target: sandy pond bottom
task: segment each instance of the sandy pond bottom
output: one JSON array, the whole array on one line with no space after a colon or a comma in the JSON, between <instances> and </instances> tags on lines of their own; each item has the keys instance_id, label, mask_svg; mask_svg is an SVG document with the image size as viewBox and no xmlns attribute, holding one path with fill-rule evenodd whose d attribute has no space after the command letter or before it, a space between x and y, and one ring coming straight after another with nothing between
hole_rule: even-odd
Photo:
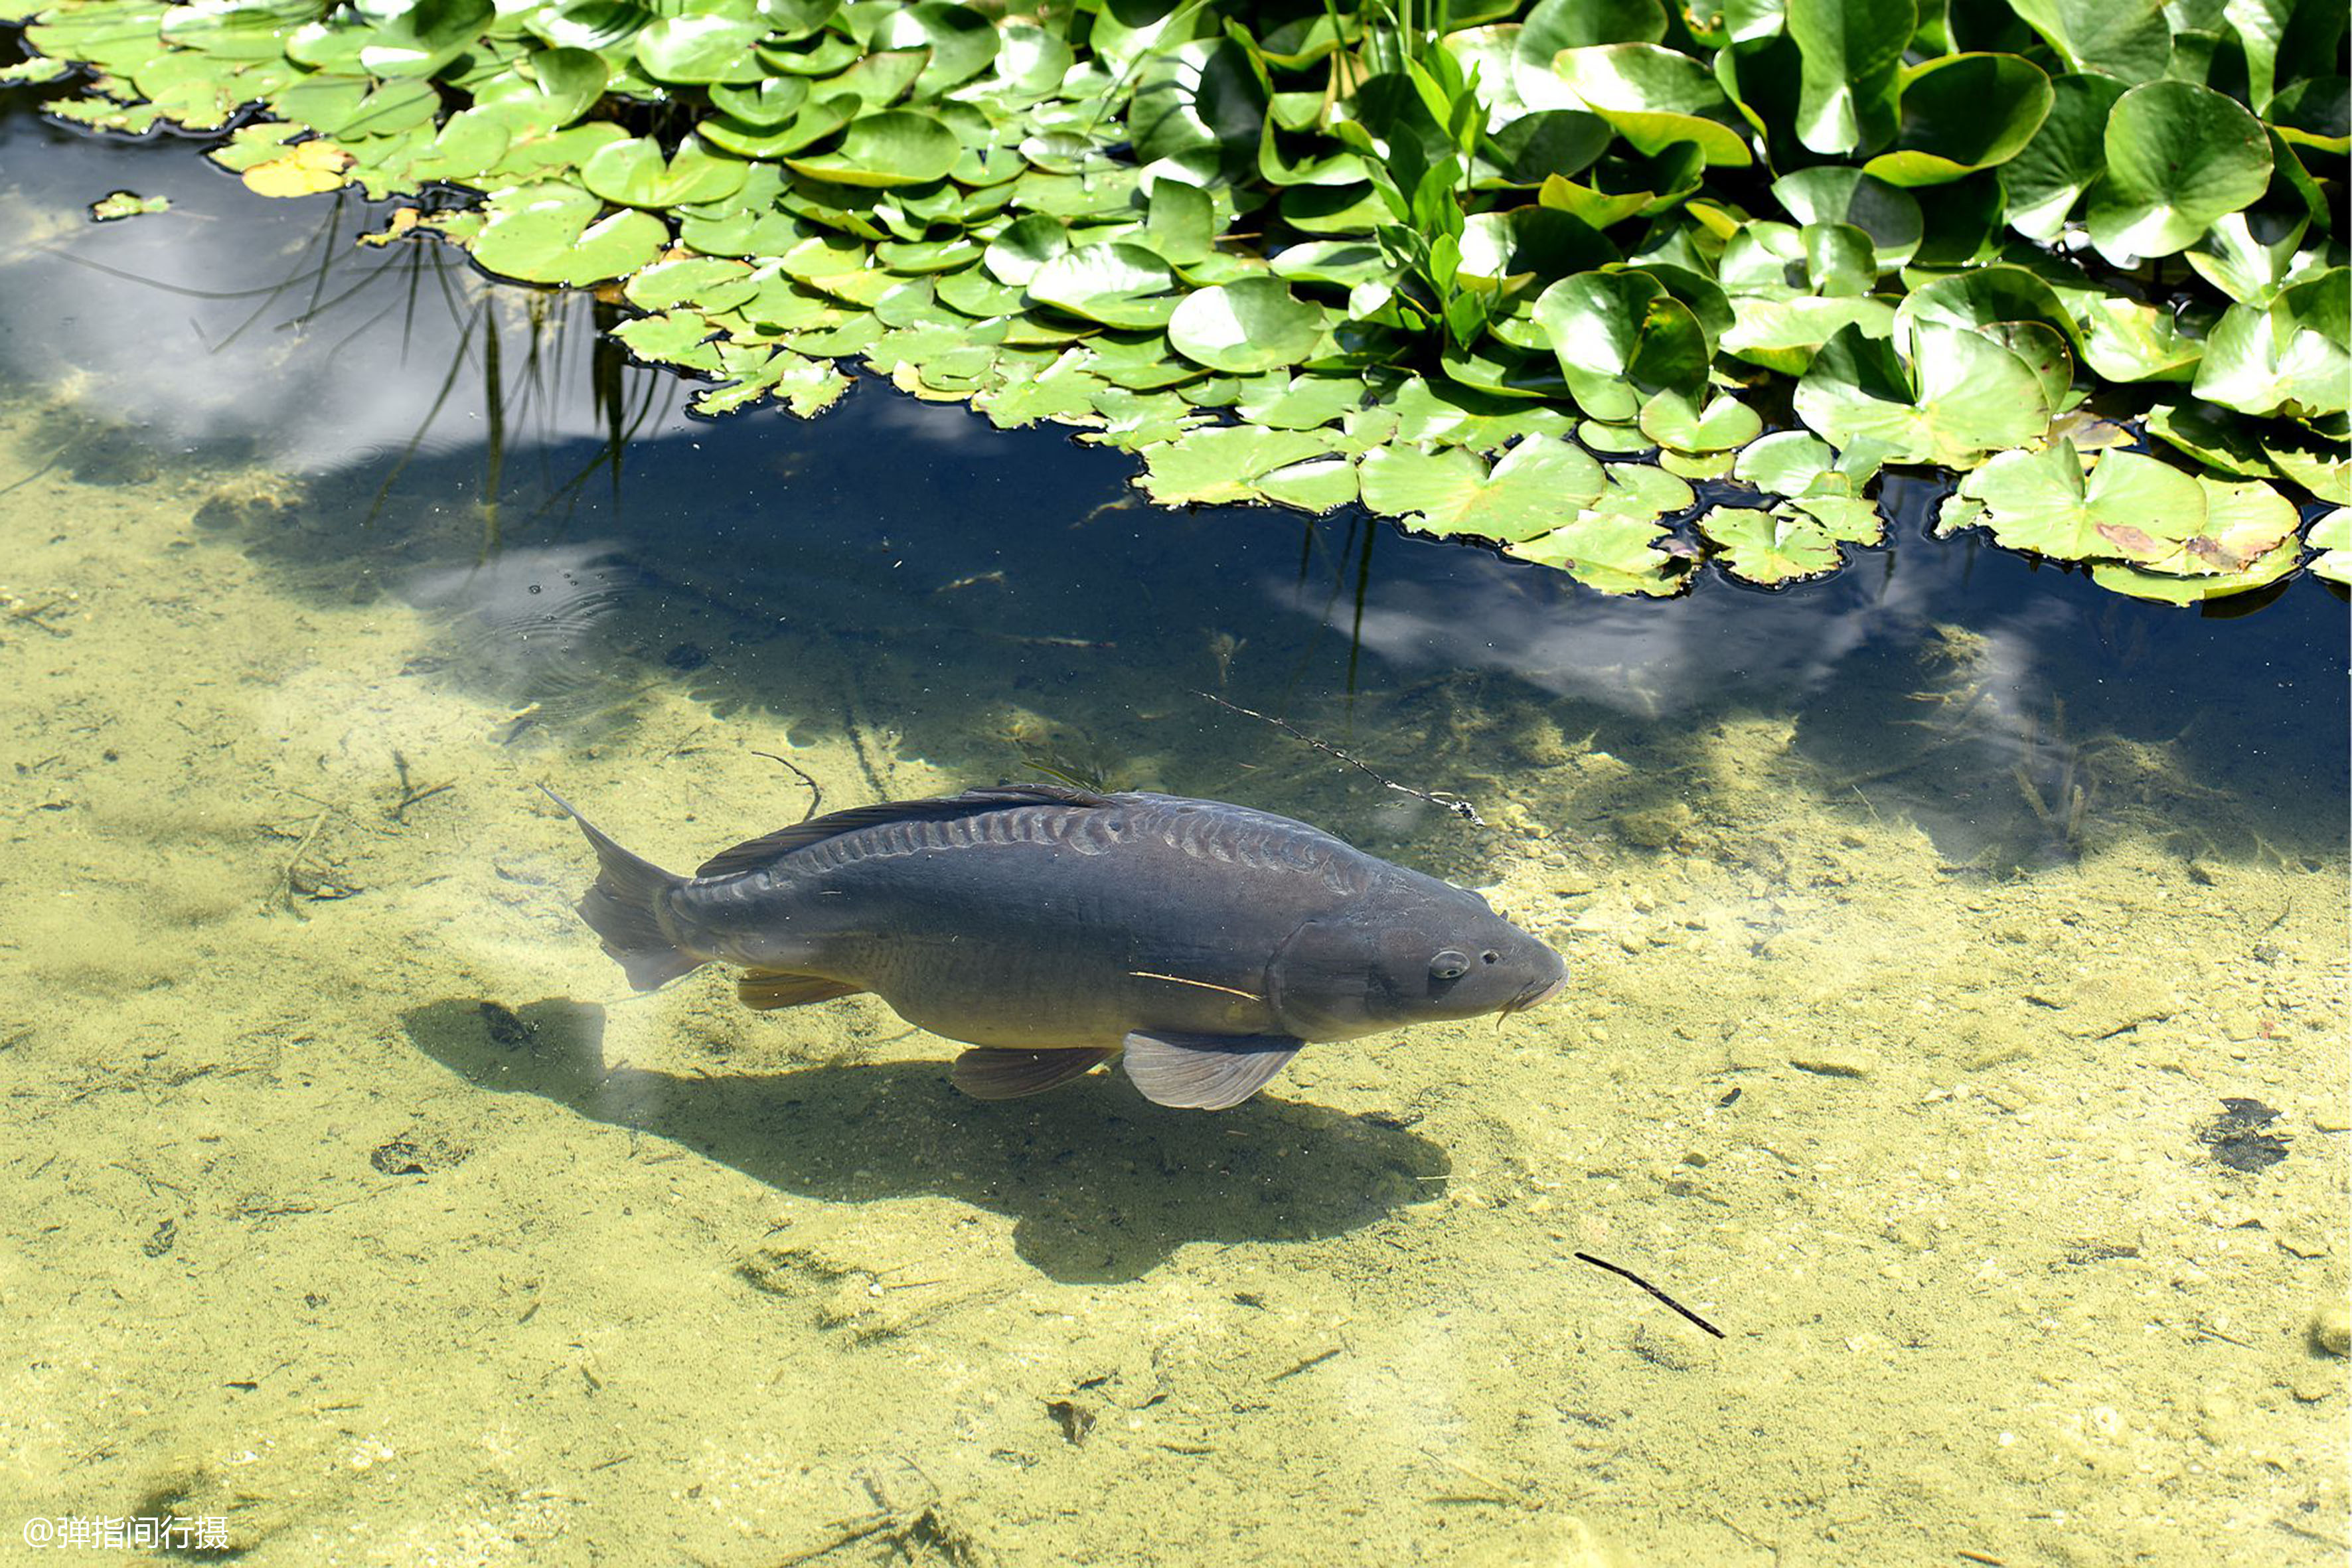
<instances>
[{"instance_id":1,"label":"sandy pond bottom","mask_svg":"<svg viewBox=\"0 0 2352 1568\"><path fill-rule=\"evenodd\" d=\"M949 1088L946 1047L864 997L764 1017L740 1010L716 973L638 999L572 918L584 849L530 785L552 779L636 848L679 864L801 814L805 792L758 751L789 754L842 805L1005 773L1003 712L969 713L963 751L880 719L925 699L784 646L767 706L712 704L657 665L591 724L518 726L514 703L448 678L447 626L389 595L328 592L198 518L270 519L308 504L254 475L163 463L111 485L48 458L44 410L11 407L0 434L6 618L0 621L0 1515L221 1518L237 1562L260 1564L940 1563L2337 1563L2346 1551L2346 864L2325 820L2310 846L2221 827L2251 809L2146 744L2105 759L2113 809L2051 827L2069 849L2014 873L1961 865L1865 781L1905 760L1826 762L1797 745L1801 715L1755 707L1639 731L1497 680L1383 705L1353 731L1367 755L1480 760L1491 836L1433 816L1381 827L1380 792L1252 726L1135 756L1129 780L1290 809L1470 881L1570 954L1571 997L1527 1017L1310 1049L1264 1097L1223 1117L1164 1113L1103 1076L1039 1100L984 1107ZM1132 668L1045 716L1110 723L1144 702ZM1723 1329L1718 1342L1577 1252L1634 1268Z\"/></svg>"}]
</instances>

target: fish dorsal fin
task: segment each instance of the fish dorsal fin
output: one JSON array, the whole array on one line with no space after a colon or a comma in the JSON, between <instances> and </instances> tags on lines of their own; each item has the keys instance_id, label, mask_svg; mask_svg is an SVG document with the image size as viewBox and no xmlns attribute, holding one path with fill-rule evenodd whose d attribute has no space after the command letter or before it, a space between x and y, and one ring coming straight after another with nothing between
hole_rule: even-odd
<instances>
[{"instance_id":1,"label":"fish dorsal fin","mask_svg":"<svg viewBox=\"0 0 2352 1568\"><path fill-rule=\"evenodd\" d=\"M1081 1076L1111 1055L1109 1049L1090 1047L1047 1049L975 1047L961 1054L951 1070L951 1080L966 1094L983 1100L1000 1100L1024 1097L1046 1090Z\"/></svg>"},{"instance_id":2,"label":"fish dorsal fin","mask_svg":"<svg viewBox=\"0 0 2352 1568\"><path fill-rule=\"evenodd\" d=\"M1058 804L1077 807L1108 805L1109 797L1061 785L1024 784L969 790L953 796L878 804L843 810L778 830L723 851L697 868L698 878L719 877L758 868L787 854L835 837L870 827L901 822L953 820L1013 806Z\"/></svg>"},{"instance_id":3,"label":"fish dorsal fin","mask_svg":"<svg viewBox=\"0 0 2352 1568\"><path fill-rule=\"evenodd\" d=\"M1304 1042L1295 1037L1276 1036L1219 1036L1139 1030L1126 1035L1124 1059L1127 1074L1147 1098L1162 1106L1222 1110L1241 1103L1261 1089L1300 1049Z\"/></svg>"}]
</instances>

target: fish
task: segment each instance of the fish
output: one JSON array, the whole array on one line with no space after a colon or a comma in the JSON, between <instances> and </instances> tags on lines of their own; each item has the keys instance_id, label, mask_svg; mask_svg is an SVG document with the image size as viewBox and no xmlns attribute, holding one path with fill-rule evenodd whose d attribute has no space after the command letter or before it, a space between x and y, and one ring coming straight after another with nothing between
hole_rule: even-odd
<instances>
[{"instance_id":1,"label":"fish","mask_svg":"<svg viewBox=\"0 0 2352 1568\"><path fill-rule=\"evenodd\" d=\"M1479 894L1363 852L1303 821L1220 801L1026 783L841 810L751 839L678 876L627 850L543 784L595 850L599 872L575 909L637 990L651 991L713 962L740 967L739 998L752 1009L781 1009L871 992L913 1026L967 1046L950 1073L954 1085L979 1100L1010 1100L1062 1086L1116 1057L1137 1089L1160 1106L1214 1110L1239 1105L1266 1085L1305 1044L1349 1040L1423 1022L1515 1014L1559 996L1568 984L1564 960L1549 945L1499 916Z\"/></svg>"}]
</instances>

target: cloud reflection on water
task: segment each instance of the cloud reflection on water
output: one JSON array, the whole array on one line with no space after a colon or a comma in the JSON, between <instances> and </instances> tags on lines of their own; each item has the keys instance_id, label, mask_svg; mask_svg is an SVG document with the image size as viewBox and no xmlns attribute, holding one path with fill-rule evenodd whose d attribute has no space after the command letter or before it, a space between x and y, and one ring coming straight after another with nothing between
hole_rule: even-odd
<instances>
[{"instance_id":1,"label":"cloud reflection on water","mask_svg":"<svg viewBox=\"0 0 2352 1568\"><path fill-rule=\"evenodd\" d=\"M383 211L350 197L263 203L195 158L184 138L138 145L52 132L19 118L0 121L0 287L10 301L0 369L13 384L57 391L98 417L152 427L188 443L249 442L262 461L312 476L377 465L415 445L421 454L479 446L488 428L489 330L500 331L501 415L510 433L547 440L604 437L609 423L587 369L591 332L546 331L533 342L531 311L551 323L589 310L587 297L491 289L453 248L409 240L378 249L356 243ZM632 438L654 441L695 431L677 382L631 371L632 381L660 392ZM172 195L169 213L100 225L86 220L87 203L122 186Z\"/></svg>"}]
</instances>

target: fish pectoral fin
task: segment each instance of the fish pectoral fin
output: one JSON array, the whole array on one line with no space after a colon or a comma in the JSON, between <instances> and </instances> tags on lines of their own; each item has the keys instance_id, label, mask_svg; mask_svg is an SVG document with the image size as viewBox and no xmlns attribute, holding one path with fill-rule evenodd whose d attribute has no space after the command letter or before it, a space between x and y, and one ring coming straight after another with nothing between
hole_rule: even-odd
<instances>
[{"instance_id":1,"label":"fish pectoral fin","mask_svg":"<svg viewBox=\"0 0 2352 1568\"><path fill-rule=\"evenodd\" d=\"M1137 1030L1125 1036L1124 1061L1129 1077L1147 1098L1163 1106L1223 1110L1243 1102L1262 1089L1305 1044L1295 1037L1270 1036L1218 1036Z\"/></svg>"},{"instance_id":2,"label":"fish pectoral fin","mask_svg":"<svg viewBox=\"0 0 2352 1568\"><path fill-rule=\"evenodd\" d=\"M965 1094L984 1100L1010 1100L1042 1092L1081 1076L1112 1055L1108 1048L1072 1048L1043 1049L977 1047L964 1051L952 1066L951 1079Z\"/></svg>"},{"instance_id":3,"label":"fish pectoral fin","mask_svg":"<svg viewBox=\"0 0 2352 1568\"><path fill-rule=\"evenodd\" d=\"M737 984L739 998L746 1006L760 1010L771 1010L821 1002L862 992L863 987L823 977L795 973L752 970L745 973Z\"/></svg>"}]
</instances>

